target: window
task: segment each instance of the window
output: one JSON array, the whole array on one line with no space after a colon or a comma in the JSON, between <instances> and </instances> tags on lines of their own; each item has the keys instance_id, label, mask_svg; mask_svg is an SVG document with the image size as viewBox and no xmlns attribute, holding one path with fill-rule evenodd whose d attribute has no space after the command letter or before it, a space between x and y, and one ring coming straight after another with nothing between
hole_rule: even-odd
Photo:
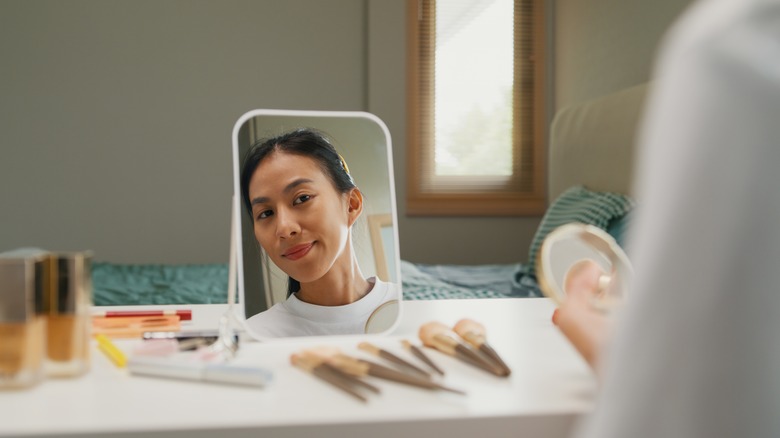
<instances>
[{"instance_id":1,"label":"window","mask_svg":"<svg viewBox=\"0 0 780 438\"><path fill-rule=\"evenodd\" d=\"M411 215L540 215L545 209L544 154L545 125L543 70L543 0L408 0L408 65L407 212Z\"/></svg>"}]
</instances>

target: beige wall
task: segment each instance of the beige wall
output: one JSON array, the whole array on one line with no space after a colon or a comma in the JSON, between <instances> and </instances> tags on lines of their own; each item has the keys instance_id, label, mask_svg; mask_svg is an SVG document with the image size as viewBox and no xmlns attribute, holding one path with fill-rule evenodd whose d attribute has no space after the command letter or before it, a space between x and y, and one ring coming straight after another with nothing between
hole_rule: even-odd
<instances>
[{"instance_id":1,"label":"beige wall","mask_svg":"<svg viewBox=\"0 0 780 438\"><path fill-rule=\"evenodd\" d=\"M174 0L103 1L99 0L47 1L5 0L0 5L0 185L0 250L31 244L50 249L93 249L97 260L138 263L188 263L227 262L232 172L230 163L232 126L241 114L255 108L356 110L365 106L365 1L357 0L302 1Z\"/></svg>"},{"instance_id":2,"label":"beige wall","mask_svg":"<svg viewBox=\"0 0 780 438\"><path fill-rule=\"evenodd\" d=\"M401 256L416 262L477 264L525 261L529 244L540 218L422 218L405 216L405 0L210 1L184 0L104 2L99 0L45 1L6 0L0 6L0 57L4 67L0 88L0 250L31 244L53 249L94 249L98 260L121 262L205 263L226 261L231 180L230 137L233 123L246 110L257 108L368 110L386 121L393 139L398 200ZM690 0L560 0L550 3L553 30L551 91L555 108L646 81L659 36Z\"/></svg>"},{"instance_id":3,"label":"beige wall","mask_svg":"<svg viewBox=\"0 0 780 438\"><path fill-rule=\"evenodd\" d=\"M568 104L586 100L648 81L656 51L663 34L676 17L690 4L692 0L661 0L653 1L631 0L556 0L553 14L554 34L554 106L559 109Z\"/></svg>"}]
</instances>

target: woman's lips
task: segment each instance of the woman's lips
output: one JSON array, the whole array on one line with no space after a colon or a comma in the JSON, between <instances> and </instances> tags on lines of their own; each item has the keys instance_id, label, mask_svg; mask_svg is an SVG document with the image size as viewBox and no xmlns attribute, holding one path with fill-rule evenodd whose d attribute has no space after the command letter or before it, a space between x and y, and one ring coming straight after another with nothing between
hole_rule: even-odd
<instances>
[{"instance_id":1,"label":"woman's lips","mask_svg":"<svg viewBox=\"0 0 780 438\"><path fill-rule=\"evenodd\" d=\"M294 261L299 259L305 256L310 250L313 246L315 242L308 243L296 245L286 250L282 255L284 257L290 260Z\"/></svg>"}]
</instances>

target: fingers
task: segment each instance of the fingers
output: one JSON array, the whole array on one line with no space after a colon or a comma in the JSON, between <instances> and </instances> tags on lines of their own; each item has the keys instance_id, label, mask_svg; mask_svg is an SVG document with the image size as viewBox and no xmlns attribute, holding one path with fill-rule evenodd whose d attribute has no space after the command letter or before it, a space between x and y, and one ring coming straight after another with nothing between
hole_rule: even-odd
<instances>
[{"instance_id":1,"label":"fingers","mask_svg":"<svg viewBox=\"0 0 780 438\"><path fill-rule=\"evenodd\" d=\"M600 268L598 264L591 260L581 260L570 267L565 276L564 281L564 290L567 295L567 299L586 300L598 293L601 288L604 279L606 275L604 271Z\"/></svg>"}]
</instances>

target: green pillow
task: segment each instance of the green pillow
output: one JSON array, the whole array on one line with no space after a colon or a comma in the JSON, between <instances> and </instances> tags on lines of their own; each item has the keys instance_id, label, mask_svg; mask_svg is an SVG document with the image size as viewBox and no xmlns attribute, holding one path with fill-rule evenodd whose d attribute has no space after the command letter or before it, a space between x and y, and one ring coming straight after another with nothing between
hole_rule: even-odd
<instances>
[{"instance_id":1,"label":"green pillow","mask_svg":"<svg viewBox=\"0 0 780 438\"><path fill-rule=\"evenodd\" d=\"M533 239L529 252L529 272L535 276L535 265L537 254L545 237L552 231L558 227L571 222L578 222L596 226L606 231L612 220L623 217L634 207L635 203L630 197L617 193L592 191L580 185L569 188L556 199L548 208Z\"/></svg>"},{"instance_id":2,"label":"green pillow","mask_svg":"<svg viewBox=\"0 0 780 438\"><path fill-rule=\"evenodd\" d=\"M619 246L625 250L626 244L626 237L632 218L633 213L630 211L624 215L614 218L608 224L606 231L615 239Z\"/></svg>"}]
</instances>

